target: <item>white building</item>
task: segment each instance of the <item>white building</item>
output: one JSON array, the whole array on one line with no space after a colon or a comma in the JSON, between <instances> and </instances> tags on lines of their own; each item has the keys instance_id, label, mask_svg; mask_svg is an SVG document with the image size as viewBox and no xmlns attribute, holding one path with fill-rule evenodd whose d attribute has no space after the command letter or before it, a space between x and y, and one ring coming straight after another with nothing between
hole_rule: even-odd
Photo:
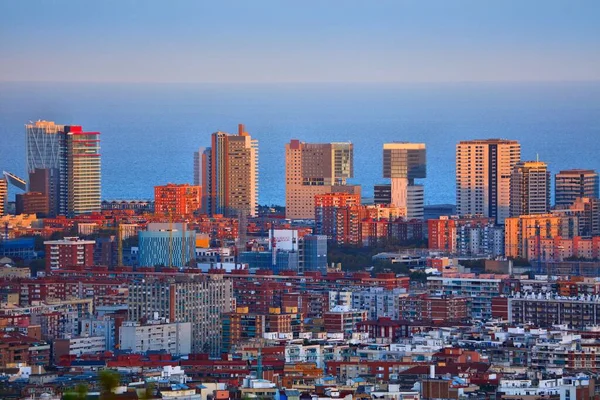
<instances>
[{"instance_id":1,"label":"white building","mask_svg":"<svg viewBox=\"0 0 600 400\"><path fill-rule=\"evenodd\" d=\"M119 336L119 345L121 350L130 350L136 353L164 350L173 355L186 355L191 353L191 322L169 323L164 320L158 320L156 321L151 321L144 325L130 321L126 322L121 326Z\"/></svg>"}]
</instances>

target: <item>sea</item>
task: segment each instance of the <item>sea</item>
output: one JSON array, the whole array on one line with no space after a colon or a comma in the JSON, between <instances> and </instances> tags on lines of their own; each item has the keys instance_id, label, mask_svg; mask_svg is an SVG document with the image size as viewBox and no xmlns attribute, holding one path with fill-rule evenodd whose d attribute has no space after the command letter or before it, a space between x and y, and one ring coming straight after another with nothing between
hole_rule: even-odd
<instances>
[{"instance_id":1,"label":"sea","mask_svg":"<svg viewBox=\"0 0 600 400\"><path fill-rule=\"evenodd\" d=\"M517 139L522 143L522 159L546 161L553 174L562 169L577 168L600 169L600 82L515 83L467 83L361 84L357 83L239 84L144 84L122 83L0 83L0 169L26 178L25 124L39 119L52 120L57 123L82 125L85 131L101 131L102 173L102 194L104 199L152 199L154 185L193 182L193 152L210 144L210 134L218 130L235 133L240 122L250 134L259 140L259 202L265 205L285 205L284 171L284 145L292 139L310 142L351 141L354 145L354 177L350 182L362 185L363 197L372 196L374 184L386 182L382 175L382 147L384 143L396 141L424 142L427 147L427 178L423 180L427 204L455 203L455 145L461 140L489 138ZM12 196L19 191L11 188Z\"/></svg>"}]
</instances>

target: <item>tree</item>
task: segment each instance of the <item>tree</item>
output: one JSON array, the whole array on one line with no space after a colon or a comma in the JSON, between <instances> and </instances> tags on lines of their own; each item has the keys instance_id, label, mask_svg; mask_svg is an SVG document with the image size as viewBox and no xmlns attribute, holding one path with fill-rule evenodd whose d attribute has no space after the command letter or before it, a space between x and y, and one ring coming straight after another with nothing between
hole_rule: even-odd
<instances>
[{"instance_id":1,"label":"tree","mask_svg":"<svg viewBox=\"0 0 600 400\"><path fill-rule=\"evenodd\" d=\"M73 391L69 391L64 394L63 396L63 400L86 400L88 395L88 389L87 385L83 384L78 384Z\"/></svg>"},{"instance_id":2,"label":"tree","mask_svg":"<svg viewBox=\"0 0 600 400\"><path fill-rule=\"evenodd\" d=\"M105 369L100 372L99 377L101 391L100 392L100 400L111 400L115 398L114 390L119 386L120 382L120 375L116 372L111 370Z\"/></svg>"}]
</instances>

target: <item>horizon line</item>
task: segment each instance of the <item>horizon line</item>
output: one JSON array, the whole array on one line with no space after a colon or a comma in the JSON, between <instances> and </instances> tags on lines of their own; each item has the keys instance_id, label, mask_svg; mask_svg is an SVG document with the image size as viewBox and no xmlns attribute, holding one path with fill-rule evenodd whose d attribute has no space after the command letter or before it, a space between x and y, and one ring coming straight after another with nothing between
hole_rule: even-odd
<instances>
[{"instance_id":1,"label":"horizon line","mask_svg":"<svg viewBox=\"0 0 600 400\"><path fill-rule=\"evenodd\" d=\"M321 81L317 80L313 81L306 80L292 81L136 81L114 80L24 80L0 80L0 84L101 84L206 84L204 85L216 84L265 85L304 84L490 84L515 83L600 83L600 78L595 79L572 79L550 80L547 79L539 80L447 80L413 81L332 81Z\"/></svg>"}]
</instances>

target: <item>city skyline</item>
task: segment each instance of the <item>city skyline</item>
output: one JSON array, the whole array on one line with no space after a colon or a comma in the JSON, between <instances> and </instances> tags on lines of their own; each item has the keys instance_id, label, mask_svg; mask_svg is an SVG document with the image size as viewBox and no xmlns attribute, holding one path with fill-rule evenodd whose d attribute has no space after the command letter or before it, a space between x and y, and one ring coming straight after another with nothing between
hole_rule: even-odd
<instances>
[{"instance_id":1,"label":"city skyline","mask_svg":"<svg viewBox=\"0 0 600 400\"><path fill-rule=\"evenodd\" d=\"M209 2L186 0L165 7L158 1L106 1L89 4L71 0L55 1L4 2L0 16L0 36L6 39L0 43L0 53L5 61L0 66L0 81L135 82L451 82L478 81L587 81L600 79L600 29L596 20L600 5L592 0L566 1L456 1L430 0L426 2L400 1L365 2L361 1L304 2L299 4L266 0L250 3L241 1ZM33 56L44 59L44 69L31 62ZM49 20L70 22L53 24L52 29L46 29Z\"/></svg>"}]
</instances>

